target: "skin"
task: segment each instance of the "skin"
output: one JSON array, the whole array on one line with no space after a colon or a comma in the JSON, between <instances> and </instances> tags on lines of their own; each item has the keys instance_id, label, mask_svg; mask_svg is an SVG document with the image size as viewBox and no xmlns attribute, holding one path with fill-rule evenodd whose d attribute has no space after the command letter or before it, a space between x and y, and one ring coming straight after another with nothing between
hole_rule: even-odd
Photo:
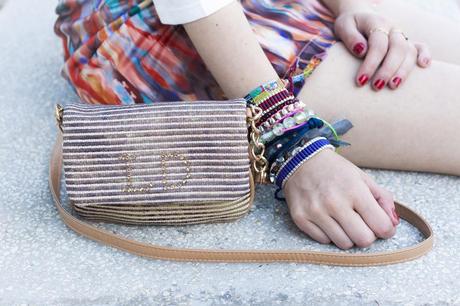
<instances>
[{"instance_id":1,"label":"skin","mask_svg":"<svg viewBox=\"0 0 460 306\"><path fill-rule=\"evenodd\" d=\"M355 126L343 139L353 144L339 153L328 150L323 151L301 166L287 182L284 191L291 216L296 225L310 237L322 243L333 243L344 250L353 246L367 247L379 238L391 238L395 233L400 218L395 214L392 193L379 185L357 166L378 168L435 172L460 175L460 156L455 153L455 132L460 126L456 119L460 114L460 106L454 84L460 80L459 52L460 46L454 38L446 42L452 49L448 52L443 51L443 41L436 35L428 35L428 28L439 27L434 15L427 19L414 15L415 9L400 7L398 2L387 1L375 7L362 0L323 1L338 18L334 28L341 41L331 48L327 59L320 65L298 96L327 121L338 117L350 119ZM262 51L246 19L239 3L234 2L211 16L183 25L204 61L228 97L240 97L259 85L278 77ZM395 28L402 28L410 33L420 30L420 40L425 30L429 45L434 44L433 53L449 63L432 58L426 43L406 41L401 33L390 31ZM443 29L448 37L460 37L449 21L442 21L452 27ZM433 23L424 27L417 24L418 19ZM436 128L426 128L434 120L443 124L435 124ZM387 29L389 35L371 29ZM368 76L368 82L362 82L362 75ZM358 53L356 47L360 43L364 45ZM408 12L409 18L400 12Z\"/></svg>"}]
</instances>

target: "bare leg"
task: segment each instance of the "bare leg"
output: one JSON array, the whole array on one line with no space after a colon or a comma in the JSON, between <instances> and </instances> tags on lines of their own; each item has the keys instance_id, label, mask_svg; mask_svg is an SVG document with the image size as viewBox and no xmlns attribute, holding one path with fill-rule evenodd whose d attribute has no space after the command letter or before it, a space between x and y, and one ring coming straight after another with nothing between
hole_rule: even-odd
<instances>
[{"instance_id":1,"label":"bare leg","mask_svg":"<svg viewBox=\"0 0 460 306\"><path fill-rule=\"evenodd\" d=\"M433 54L433 59L457 64L460 65L460 28L458 24L449 19L428 12L411 4L403 2L399 0L384 0L375 6L376 10L397 23L411 40L416 41L424 42L428 44Z\"/></svg>"},{"instance_id":2,"label":"bare leg","mask_svg":"<svg viewBox=\"0 0 460 306\"><path fill-rule=\"evenodd\" d=\"M304 102L326 119L342 117L349 118L355 126L344 138L352 143L351 147L343 150L341 154L359 166L392 169L437 172L449 174L460 175L460 103L458 88L460 81L460 66L437 61L433 61L432 66L424 70L416 68L404 84L397 90L386 89L376 93L367 86L363 88L355 87L352 77L361 61L350 55L342 43L338 43L329 50L328 57L317 69L299 95Z\"/></svg>"}]
</instances>

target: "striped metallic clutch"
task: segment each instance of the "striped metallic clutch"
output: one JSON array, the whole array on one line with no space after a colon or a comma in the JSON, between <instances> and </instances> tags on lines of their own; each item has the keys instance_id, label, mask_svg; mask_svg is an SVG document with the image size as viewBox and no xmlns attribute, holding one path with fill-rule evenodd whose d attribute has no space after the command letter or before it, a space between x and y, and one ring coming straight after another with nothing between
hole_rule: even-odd
<instances>
[{"instance_id":1,"label":"striped metallic clutch","mask_svg":"<svg viewBox=\"0 0 460 306\"><path fill-rule=\"evenodd\" d=\"M248 212L253 201L254 189L248 146L248 124L246 102L242 99L225 101L167 102L121 106L95 105L76 103L58 109L59 120L63 138L63 162L66 188L71 205L78 214L89 219L129 224L162 224L167 225L204 223L236 220Z\"/></svg>"}]
</instances>

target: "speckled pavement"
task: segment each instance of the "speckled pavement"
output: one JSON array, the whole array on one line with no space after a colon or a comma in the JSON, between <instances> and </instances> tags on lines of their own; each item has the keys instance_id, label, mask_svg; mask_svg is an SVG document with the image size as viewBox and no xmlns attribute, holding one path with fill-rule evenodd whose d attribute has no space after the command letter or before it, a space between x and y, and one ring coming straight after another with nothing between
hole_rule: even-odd
<instances>
[{"instance_id":1,"label":"speckled pavement","mask_svg":"<svg viewBox=\"0 0 460 306\"><path fill-rule=\"evenodd\" d=\"M148 260L118 251L81 237L70 230L61 222L52 203L47 183L48 155L56 131L52 115L54 104L59 101L76 101L76 97L58 73L62 61L60 43L52 31L55 0L10 0L0 12L0 192L0 305L124 305L147 304L176 305L402 305L460 305L460 210L460 178L440 175L383 171L369 171L379 182L393 191L399 198L424 215L432 225L436 235L435 249L426 256L413 262L381 267L350 268L288 263L257 264L189 263ZM178 227L156 227L142 228L104 225L104 227L130 237L167 245L203 248L296 248L335 251L333 246L322 246L309 240L292 222L284 205L272 200L270 188L259 188L256 203L247 216L234 223L201 225ZM378 242L365 252L399 248L412 244L420 239L419 233L403 222L394 238Z\"/></svg>"}]
</instances>

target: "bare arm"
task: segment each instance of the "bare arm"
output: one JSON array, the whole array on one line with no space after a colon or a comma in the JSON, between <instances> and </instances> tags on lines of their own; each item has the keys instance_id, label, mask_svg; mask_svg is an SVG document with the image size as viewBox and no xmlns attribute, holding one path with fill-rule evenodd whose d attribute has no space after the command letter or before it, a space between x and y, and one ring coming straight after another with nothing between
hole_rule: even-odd
<instances>
[{"instance_id":1,"label":"bare arm","mask_svg":"<svg viewBox=\"0 0 460 306\"><path fill-rule=\"evenodd\" d=\"M337 16L344 12L352 10L361 9L369 9L371 8L370 1L368 0L320 0L335 14L333 15Z\"/></svg>"},{"instance_id":2,"label":"bare arm","mask_svg":"<svg viewBox=\"0 0 460 306\"><path fill-rule=\"evenodd\" d=\"M254 34L244 14L240 3L236 1L212 15L202 19L184 25L185 29L202 58L205 63L225 93L229 98L242 97L254 88L261 84L278 78L277 74L265 55Z\"/></svg>"},{"instance_id":3,"label":"bare arm","mask_svg":"<svg viewBox=\"0 0 460 306\"><path fill-rule=\"evenodd\" d=\"M341 248L349 248L355 244L362 247L368 246L378 237L385 238L392 237L396 228L372 195L387 199L388 205L395 206L383 189L379 187L361 170L337 154L329 150L325 150L301 166L287 182L284 191L292 218L298 227L314 239L323 243L333 242ZM259 85L278 78L277 74L265 55L245 16L240 3L236 1L212 15L194 22L183 25L203 60L228 97L241 97ZM351 195L350 190L355 190Z\"/></svg>"}]
</instances>

